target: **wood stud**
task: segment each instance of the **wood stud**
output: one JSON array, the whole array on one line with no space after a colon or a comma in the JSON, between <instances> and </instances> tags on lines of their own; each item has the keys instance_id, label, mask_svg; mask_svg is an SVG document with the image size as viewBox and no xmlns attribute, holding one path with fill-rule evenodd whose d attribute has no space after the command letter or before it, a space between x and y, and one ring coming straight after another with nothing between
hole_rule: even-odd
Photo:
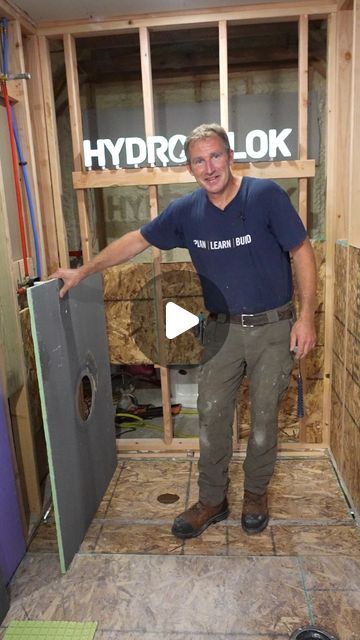
<instances>
[{"instance_id":1,"label":"wood stud","mask_svg":"<svg viewBox=\"0 0 360 640\"><path fill-rule=\"evenodd\" d=\"M166 446L170 446L173 438L173 424L171 412L169 373L166 363L165 356L165 336L164 331L165 323L161 284L161 252L154 246L153 251L154 260L155 290L155 301L158 324L157 328L158 332L158 338L160 369L160 374L164 425L164 442ZM155 135L154 107L150 42L149 30L145 27L141 27L139 31L143 97L145 129L145 136ZM155 218L158 214L158 204L157 187L150 184L149 189L150 209L151 219Z\"/></svg>"},{"instance_id":2,"label":"wood stud","mask_svg":"<svg viewBox=\"0 0 360 640\"><path fill-rule=\"evenodd\" d=\"M335 233L337 173L338 169L337 158L337 135L336 131L337 117L337 87L338 83L337 62L337 14L333 13L328 18L328 64L327 87L328 104L327 123L328 138L327 143L327 162L326 173L327 177L326 198L326 259L325 282L325 313L324 352L324 381L323 404L323 441L327 446L330 442L331 394L332 351L334 320L333 316L334 310L334 291Z\"/></svg>"},{"instance_id":3,"label":"wood stud","mask_svg":"<svg viewBox=\"0 0 360 640\"><path fill-rule=\"evenodd\" d=\"M360 130L359 108L360 100L360 0L354 0L354 19L353 42L353 48L352 85L351 118L349 132L350 130L350 196L349 201L350 209L349 213L350 217L350 223L349 234L353 246L360 248L360 218L359 214L360 200L360 183L359 179L360 171L360 156L359 152Z\"/></svg>"},{"instance_id":4,"label":"wood stud","mask_svg":"<svg viewBox=\"0 0 360 640\"><path fill-rule=\"evenodd\" d=\"M162 28L217 24L216 16L220 13L220 9L214 10L191 10L135 16L135 15L91 22L84 20L39 24L38 33L48 37L61 37L67 33L81 37L102 34L111 34L137 30L143 27L148 28ZM271 21L292 18L296 19L301 15L308 15L314 17L323 17L332 12L336 12L338 8L338 0L319 0L315 3L308 0L298 0L294 2L290 0L286 2L276 2L269 4L260 4L254 5L250 3L237 7L226 7L221 9L221 19L229 21Z\"/></svg>"},{"instance_id":5,"label":"wood stud","mask_svg":"<svg viewBox=\"0 0 360 640\"><path fill-rule=\"evenodd\" d=\"M135 169L124 169L116 170L77 172L73 172L73 183L74 189L99 188L122 186L174 184L180 184L194 183L195 179L189 174L186 166L176 167L159 167ZM315 160L293 160L291 161L259 162L253 163L234 163L233 168L234 175L249 175L255 177L276 179L281 178L306 178L315 176Z\"/></svg>"},{"instance_id":6,"label":"wood stud","mask_svg":"<svg viewBox=\"0 0 360 640\"><path fill-rule=\"evenodd\" d=\"M307 159L308 149L308 43L308 15L303 15L299 17L298 30L298 43L299 48L298 61L298 156L300 161ZM299 214L306 228L307 226L307 215L308 183L307 178L300 178L298 182L298 191L299 195L298 208ZM302 377L304 398L306 397L307 383L306 361L303 358L299 363L299 371ZM300 419L299 438L299 442L306 442L307 438L307 422L305 413L304 417ZM306 403L305 404L304 411L306 412Z\"/></svg>"},{"instance_id":7,"label":"wood stud","mask_svg":"<svg viewBox=\"0 0 360 640\"><path fill-rule=\"evenodd\" d=\"M53 87L49 45L46 37L40 35L39 40L39 47L40 65L42 77L42 83L48 155L48 159L50 167L52 197L54 209L57 240L60 266L67 267L69 263L67 236L62 207L62 197L61 176L58 139Z\"/></svg>"},{"instance_id":8,"label":"wood stud","mask_svg":"<svg viewBox=\"0 0 360 640\"><path fill-rule=\"evenodd\" d=\"M40 61L39 42L37 36L30 36L25 39L24 47L25 47L27 71L31 73L31 81L28 86L31 120L35 155L37 162L37 173L40 207L42 214L42 224L44 248L46 263L46 268L44 275L53 273L59 265L58 243L57 238L55 215L48 147L47 141L45 117L45 110Z\"/></svg>"},{"instance_id":9,"label":"wood stud","mask_svg":"<svg viewBox=\"0 0 360 640\"><path fill-rule=\"evenodd\" d=\"M39 253L42 275L47 274L42 223L40 212L40 201L37 176L37 167L35 159L33 138L28 91L29 82L25 80L8 81L8 90L10 94L16 95L18 101L14 106L14 111L17 127L25 161L27 164L27 169L33 201L36 228L39 242ZM11 52L11 73L21 73L27 71L25 64L22 33L20 22L17 20L9 23L8 29L9 39L9 49ZM28 247L32 247L31 255L35 255L35 251L33 245L33 235L30 226L30 214L27 199L23 190L23 205L27 215L27 243Z\"/></svg>"},{"instance_id":10,"label":"wood stud","mask_svg":"<svg viewBox=\"0 0 360 640\"><path fill-rule=\"evenodd\" d=\"M74 167L75 171L82 171L84 167L83 156L83 134L81 113L80 98L76 51L75 40L73 36L69 34L64 34L64 49L70 118ZM87 262L92 258L91 241L91 233L88 216L87 198L87 194L85 189L76 190L79 221L83 261Z\"/></svg>"},{"instance_id":11,"label":"wood stud","mask_svg":"<svg viewBox=\"0 0 360 640\"><path fill-rule=\"evenodd\" d=\"M219 29L219 72L220 94L220 125L227 131L229 131L229 107L228 84L228 57L227 34L227 24L226 20L220 20L218 25Z\"/></svg>"}]
</instances>

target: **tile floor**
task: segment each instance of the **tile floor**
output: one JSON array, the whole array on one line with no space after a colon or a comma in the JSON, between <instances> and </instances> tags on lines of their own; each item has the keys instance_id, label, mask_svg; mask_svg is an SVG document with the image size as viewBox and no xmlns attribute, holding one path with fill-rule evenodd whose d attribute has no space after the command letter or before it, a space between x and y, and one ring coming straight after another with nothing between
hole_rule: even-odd
<instances>
[{"instance_id":1,"label":"tile floor","mask_svg":"<svg viewBox=\"0 0 360 640\"><path fill-rule=\"evenodd\" d=\"M96 640L216 640L287 640L294 629L311 624L322 626L338 635L339 640L360 640L360 534L340 487L330 460L324 457L315 459L282 459L278 461L270 492L271 521L268 528L258 536L249 537L242 531L240 523L243 479L241 460L234 460L231 466L231 481L229 495L231 514L228 520L211 527L199 538L182 542L174 538L170 531L173 518L197 497L197 463L195 459L128 459L121 461L81 547L66 575L60 575L54 524L51 517L41 526L11 583L11 608L0 630L0 639L11 619L98 621ZM157 498L162 494L174 494L179 500L170 504L161 504Z\"/></svg>"}]
</instances>

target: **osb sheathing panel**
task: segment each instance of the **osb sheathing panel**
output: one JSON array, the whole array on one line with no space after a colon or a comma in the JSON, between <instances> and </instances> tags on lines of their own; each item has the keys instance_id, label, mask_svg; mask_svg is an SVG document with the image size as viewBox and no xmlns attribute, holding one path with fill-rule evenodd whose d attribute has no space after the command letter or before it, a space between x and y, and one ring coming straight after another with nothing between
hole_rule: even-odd
<instances>
[{"instance_id":1,"label":"osb sheathing panel","mask_svg":"<svg viewBox=\"0 0 360 640\"><path fill-rule=\"evenodd\" d=\"M164 314L166 304L171 301L175 303L196 315L206 312L204 305L199 277L191 263L165 263L161 265L162 279L162 290L164 309ZM166 340L165 349L166 357L168 364L198 364L201 360L202 349L199 341L190 330L184 333L172 340Z\"/></svg>"},{"instance_id":2,"label":"osb sheathing panel","mask_svg":"<svg viewBox=\"0 0 360 640\"><path fill-rule=\"evenodd\" d=\"M335 315L334 319L333 332L333 351L341 362L344 362L345 358L345 326Z\"/></svg>"},{"instance_id":3,"label":"osb sheathing panel","mask_svg":"<svg viewBox=\"0 0 360 640\"><path fill-rule=\"evenodd\" d=\"M159 325L157 320L155 304L155 287L153 266L146 264L128 264L107 269L104 274L104 294L110 359L112 363L138 364L142 363L159 362ZM197 315L205 310L198 276L190 263L178 263L176 264L161 264L161 270L164 275L161 279L164 318L166 302L172 301ZM201 357L200 343L191 332L187 332L172 340L165 340L165 357L168 364L199 364Z\"/></svg>"},{"instance_id":4,"label":"osb sheathing panel","mask_svg":"<svg viewBox=\"0 0 360 640\"><path fill-rule=\"evenodd\" d=\"M154 302L147 300L133 301L109 301L105 302L105 308L110 362L116 364L122 363L127 364L155 363L158 359L158 336L156 331L154 307ZM145 341L146 349L142 350L139 345L143 344Z\"/></svg>"},{"instance_id":5,"label":"osb sheathing panel","mask_svg":"<svg viewBox=\"0 0 360 640\"><path fill-rule=\"evenodd\" d=\"M344 389L343 373L344 367L344 363L339 358L336 353L333 353L332 374L332 383L333 387L339 398L343 399Z\"/></svg>"},{"instance_id":6,"label":"osb sheathing panel","mask_svg":"<svg viewBox=\"0 0 360 640\"><path fill-rule=\"evenodd\" d=\"M351 416L346 409L344 414L343 449L344 452L342 466L342 474L357 511L360 513L360 435L359 422L355 423L352 414Z\"/></svg>"},{"instance_id":7,"label":"osb sheathing panel","mask_svg":"<svg viewBox=\"0 0 360 640\"><path fill-rule=\"evenodd\" d=\"M349 259L349 278L348 301L349 306L348 327L349 331L354 335L358 337L360 336L360 249L353 247L348 248L350 252Z\"/></svg>"},{"instance_id":8,"label":"osb sheathing panel","mask_svg":"<svg viewBox=\"0 0 360 640\"><path fill-rule=\"evenodd\" d=\"M324 353L324 349L323 345L317 345L310 353L306 358L306 372L307 378L316 379L322 379L323 377Z\"/></svg>"},{"instance_id":9,"label":"osb sheathing panel","mask_svg":"<svg viewBox=\"0 0 360 640\"><path fill-rule=\"evenodd\" d=\"M191 331L188 331L171 340L166 340L165 347L166 359L169 364L198 364L201 360L202 348L200 342ZM204 311L203 297L197 297L191 297L181 298L173 297L164 299L164 307L169 300L174 302L188 311L196 315Z\"/></svg>"},{"instance_id":10,"label":"osb sheathing panel","mask_svg":"<svg viewBox=\"0 0 360 640\"><path fill-rule=\"evenodd\" d=\"M183 297L192 297L190 296L202 297L202 291L199 277L196 273L192 263L163 263L161 266L161 271L164 276L162 280L163 296L172 298ZM202 303L202 310L205 311L204 307L204 303Z\"/></svg>"},{"instance_id":11,"label":"osb sheathing panel","mask_svg":"<svg viewBox=\"0 0 360 640\"><path fill-rule=\"evenodd\" d=\"M115 266L104 271L103 278L104 301L133 300L139 297L143 298L149 298L154 297L153 288L154 269L152 264L139 264L127 263L129 264Z\"/></svg>"},{"instance_id":12,"label":"osb sheathing panel","mask_svg":"<svg viewBox=\"0 0 360 640\"><path fill-rule=\"evenodd\" d=\"M340 320L345 325L346 301L346 292L347 270L347 258L348 248L345 244L336 243L335 248L335 274L334 297L334 316Z\"/></svg>"},{"instance_id":13,"label":"osb sheathing panel","mask_svg":"<svg viewBox=\"0 0 360 640\"><path fill-rule=\"evenodd\" d=\"M360 339L360 250L337 242L335 254L335 298L334 321L333 365L332 372L333 379L331 437L331 448L343 479L357 510L360 511ZM347 275L347 258L349 258L349 272ZM346 309L348 310L347 325L346 324Z\"/></svg>"},{"instance_id":14,"label":"osb sheathing panel","mask_svg":"<svg viewBox=\"0 0 360 640\"><path fill-rule=\"evenodd\" d=\"M309 379L306 383L307 388L304 399L304 406L306 417L306 441L313 443L322 443L322 415L323 393L323 380L313 380Z\"/></svg>"},{"instance_id":15,"label":"osb sheathing panel","mask_svg":"<svg viewBox=\"0 0 360 640\"><path fill-rule=\"evenodd\" d=\"M341 457L343 437L342 420L342 403L339 398L333 387L331 400L332 404L331 422L330 439L330 447L333 454L335 458L338 462L339 468L341 465ZM343 470L340 468L341 474Z\"/></svg>"},{"instance_id":16,"label":"osb sheathing panel","mask_svg":"<svg viewBox=\"0 0 360 640\"><path fill-rule=\"evenodd\" d=\"M360 336L359 334L356 336L349 332L348 331L347 342L347 346L346 367L351 377L358 386L360 385ZM358 422L360 425L360 412L357 417L358 418ZM360 387L359 389L359 396L360 394Z\"/></svg>"},{"instance_id":17,"label":"osb sheathing panel","mask_svg":"<svg viewBox=\"0 0 360 640\"><path fill-rule=\"evenodd\" d=\"M110 362L116 364L120 363L131 364L150 363L158 361L158 335L156 329L155 294L154 285L154 269L152 264L129 264L119 265L106 270L103 279L103 286ZM145 349L141 348L144 343Z\"/></svg>"},{"instance_id":18,"label":"osb sheathing panel","mask_svg":"<svg viewBox=\"0 0 360 640\"><path fill-rule=\"evenodd\" d=\"M349 247L349 274L348 297L348 316L347 339L346 380L345 401L345 405L353 419L353 429L360 430L360 249L353 247Z\"/></svg>"},{"instance_id":19,"label":"osb sheathing panel","mask_svg":"<svg viewBox=\"0 0 360 640\"><path fill-rule=\"evenodd\" d=\"M155 295L153 283L154 274L152 265L144 264L128 264L107 269L104 274L104 293L109 345L110 360L114 363L138 364L158 361L158 327L155 314ZM324 299L325 277L325 248L324 243L315 242L313 246L316 258L318 278L317 297L318 304L315 318L317 331L317 346L307 359L306 366L306 383L305 404L308 441L313 442L322 442L321 428L322 386L324 347ZM199 280L191 263L162 263L161 268L162 274L161 285L164 307L167 301L173 301L196 315L205 310ZM168 364L199 364L201 356L201 346L191 332L186 332L174 340L165 340L165 353ZM280 438L286 440L297 440L300 422L297 417L297 386L295 369L287 395L283 401L279 417ZM241 438L248 436L250 419L247 383L245 380L237 401L238 419L238 429ZM138 346L147 342L144 349ZM141 332L141 339L136 339Z\"/></svg>"},{"instance_id":20,"label":"osb sheathing panel","mask_svg":"<svg viewBox=\"0 0 360 640\"><path fill-rule=\"evenodd\" d=\"M345 406L354 420L354 425L356 422L358 430L360 427L360 388L347 370L346 374L345 389Z\"/></svg>"}]
</instances>

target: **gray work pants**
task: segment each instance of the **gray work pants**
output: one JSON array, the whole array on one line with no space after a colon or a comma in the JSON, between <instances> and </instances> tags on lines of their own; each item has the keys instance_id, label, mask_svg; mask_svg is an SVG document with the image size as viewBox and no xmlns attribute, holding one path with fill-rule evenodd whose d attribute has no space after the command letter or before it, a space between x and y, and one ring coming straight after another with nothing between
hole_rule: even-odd
<instances>
[{"instance_id":1,"label":"gray work pants","mask_svg":"<svg viewBox=\"0 0 360 640\"><path fill-rule=\"evenodd\" d=\"M290 351L290 333L293 320L283 320L257 327L244 327L240 324L232 323L228 324L215 320L210 320L205 330L204 349L204 364L200 367L198 407L200 430L199 489L199 500L205 504L216 506L222 502L227 492L229 463L232 455L232 426L237 392L245 373L249 379L251 410L251 427L246 456L243 467L245 475L244 484L245 489L253 493L261 495L265 492L274 470L277 452L278 410L281 398L289 384L293 365L293 357Z\"/></svg>"}]
</instances>

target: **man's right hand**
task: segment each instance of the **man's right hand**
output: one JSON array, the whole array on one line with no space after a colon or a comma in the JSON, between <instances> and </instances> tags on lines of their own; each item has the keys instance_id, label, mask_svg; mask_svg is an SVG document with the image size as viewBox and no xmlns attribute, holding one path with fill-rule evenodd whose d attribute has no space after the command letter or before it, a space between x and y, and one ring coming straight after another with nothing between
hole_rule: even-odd
<instances>
[{"instance_id":1,"label":"man's right hand","mask_svg":"<svg viewBox=\"0 0 360 640\"><path fill-rule=\"evenodd\" d=\"M58 270L49 276L49 279L55 278L59 278L63 280L64 284L59 293L60 298L64 297L68 290L76 286L83 278L80 269L60 268Z\"/></svg>"}]
</instances>

